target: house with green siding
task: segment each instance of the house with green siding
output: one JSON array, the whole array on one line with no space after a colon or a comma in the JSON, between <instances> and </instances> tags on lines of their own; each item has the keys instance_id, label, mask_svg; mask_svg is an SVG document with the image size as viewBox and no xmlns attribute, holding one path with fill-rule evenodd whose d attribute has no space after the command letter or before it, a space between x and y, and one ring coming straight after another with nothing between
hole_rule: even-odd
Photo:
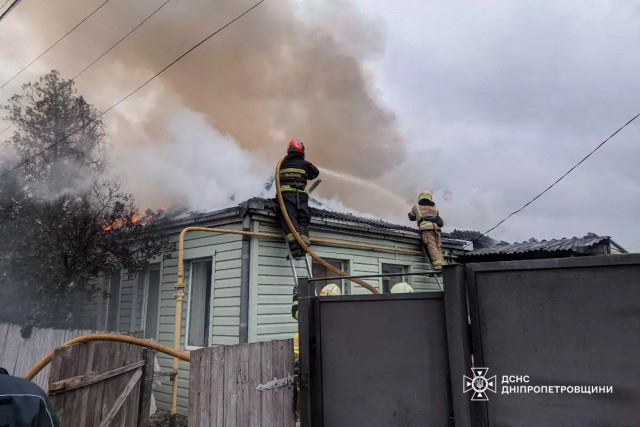
<instances>
[{"instance_id":1,"label":"house with green siding","mask_svg":"<svg viewBox=\"0 0 640 427\"><path fill-rule=\"evenodd\" d=\"M183 309L181 339L182 350L188 351L204 347L291 338L297 330L297 323L291 318L291 301L294 283L284 239L201 232L188 232L185 238L184 250L186 293ZM85 304L82 311L83 327L104 330L123 331L144 330L145 337L173 347L175 304L173 285L177 282L178 255L175 251L152 261L147 270L133 274L122 272L101 278L101 287L109 296L90 304ZM417 229L347 214L312 208L311 237L418 251L422 251ZM188 226L212 227L281 234L274 202L268 199L254 198L231 208L205 213L187 212L166 217L160 224L161 230L177 245L179 233ZM391 273L418 273L430 270L424 255L370 249L359 247L322 243L312 247L317 254L334 266L352 275ZM366 280L383 292L388 292L392 285L400 281L409 282L417 292L439 290L439 285L432 276L408 275L390 278ZM337 283L345 294L368 293L364 288L338 277L313 261L313 277L328 279L318 284ZM189 364L181 361L178 384L178 405L180 414L187 415ZM167 381L153 390L159 410L169 410L171 398L171 383ZM460 253L468 242L445 234L443 238L443 249L446 255ZM171 370L172 358L159 353L158 360L163 370ZM299 273L304 273L303 261L299 261Z\"/></svg>"}]
</instances>

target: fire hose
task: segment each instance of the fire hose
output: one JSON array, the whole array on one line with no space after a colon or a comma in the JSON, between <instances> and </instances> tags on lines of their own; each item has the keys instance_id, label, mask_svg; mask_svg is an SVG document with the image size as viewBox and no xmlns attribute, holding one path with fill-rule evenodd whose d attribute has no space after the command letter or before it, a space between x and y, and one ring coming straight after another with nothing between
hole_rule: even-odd
<instances>
[{"instance_id":1,"label":"fire hose","mask_svg":"<svg viewBox=\"0 0 640 427\"><path fill-rule=\"evenodd\" d=\"M280 188L280 169L284 158L278 162L275 173L276 193L280 208L284 219L295 239L302 249L315 260L330 271L343 277L347 277L349 275L325 261L311 250L305 243L293 225L286 209L282 196ZM375 294L380 293L377 289L371 285L357 278L351 278L350 280L360 285Z\"/></svg>"},{"instance_id":2,"label":"fire hose","mask_svg":"<svg viewBox=\"0 0 640 427\"><path fill-rule=\"evenodd\" d=\"M93 334L76 337L64 343L60 347L68 346L79 343L84 343L94 341L115 341L128 343L152 349L178 358L185 361L190 362L190 354L181 351L177 351L170 347L165 346L152 341L129 336L103 333L101 334ZM54 351L48 354L28 371L24 376L25 379L31 380L53 359Z\"/></svg>"}]
</instances>

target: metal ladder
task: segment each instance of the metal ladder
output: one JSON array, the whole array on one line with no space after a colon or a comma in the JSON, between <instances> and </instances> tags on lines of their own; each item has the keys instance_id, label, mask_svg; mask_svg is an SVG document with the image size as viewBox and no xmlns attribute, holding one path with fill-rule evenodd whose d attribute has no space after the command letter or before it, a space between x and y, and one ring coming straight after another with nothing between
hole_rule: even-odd
<instances>
[{"instance_id":1,"label":"metal ladder","mask_svg":"<svg viewBox=\"0 0 640 427\"><path fill-rule=\"evenodd\" d=\"M296 264L295 265L296 261L292 255L292 253L289 242L285 238L285 243L288 251L288 255L295 284L296 287L298 287L298 276ZM306 253L304 258L307 276L306 277L310 279L313 278L311 263L308 256L307 257Z\"/></svg>"}]
</instances>

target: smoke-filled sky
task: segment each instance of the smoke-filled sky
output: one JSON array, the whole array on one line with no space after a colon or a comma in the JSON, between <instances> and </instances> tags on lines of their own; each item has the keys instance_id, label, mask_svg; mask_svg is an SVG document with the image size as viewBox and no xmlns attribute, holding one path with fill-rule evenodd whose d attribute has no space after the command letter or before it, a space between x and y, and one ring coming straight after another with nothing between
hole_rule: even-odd
<instances>
[{"instance_id":1,"label":"smoke-filled sky","mask_svg":"<svg viewBox=\"0 0 640 427\"><path fill-rule=\"evenodd\" d=\"M640 5L629 0L476 2L470 0L393 2L365 0L266 0L261 6L188 56L104 118L110 134L110 173L122 176L143 209L180 202L201 210L225 207L232 194L239 200L257 195L292 136L305 141L309 159L325 170L317 195L349 208L401 222L420 189L431 188L448 227L486 230L546 187L640 109L640 57L635 53L640 39ZM590 231L611 236L627 248L640 249L640 175L640 118L538 201L491 234L507 241L582 235ZM246 1L172 0L153 18L76 81L79 91L99 109L107 108L206 35L254 4ZM113 0L0 93L3 102L23 84L54 68L71 78L164 1L160 0ZM0 80L4 82L100 4L103 0L24 0L0 25Z\"/></svg>"}]
</instances>

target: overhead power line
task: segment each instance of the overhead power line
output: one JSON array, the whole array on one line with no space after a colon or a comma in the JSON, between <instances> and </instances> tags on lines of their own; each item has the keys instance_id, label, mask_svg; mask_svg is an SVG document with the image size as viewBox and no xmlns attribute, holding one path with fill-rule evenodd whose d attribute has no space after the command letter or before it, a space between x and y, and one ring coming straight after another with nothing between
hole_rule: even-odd
<instances>
[{"instance_id":1,"label":"overhead power line","mask_svg":"<svg viewBox=\"0 0 640 427\"><path fill-rule=\"evenodd\" d=\"M1 21L10 13L12 9L16 7L21 0L14 0L12 4L10 4L8 8L1 14L0 15L0 21ZM7 0L0 8L1 9L7 4L9 0Z\"/></svg>"},{"instance_id":2,"label":"overhead power line","mask_svg":"<svg viewBox=\"0 0 640 427\"><path fill-rule=\"evenodd\" d=\"M18 164L4 173L0 174L0 178L5 176L19 168L29 163L47 151L55 147L87 126L103 116L143 88L149 83L207 41L249 13L266 0L260 0L251 7L227 23L204 38L175 59L162 69L131 92L109 107L95 117L54 143L43 149L37 153L24 159Z\"/></svg>"},{"instance_id":3,"label":"overhead power line","mask_svg":"<svg viewBox=\"0 0 640 427\"><path fill-rule=\"evenodd\" d=\"M543 195L557 184L591 156L616 135L640 116L639 112L627 122L619 128L597 146L589 153L573 166L559 178L529 201L521 207L507 216L475 239L465 245L465 247L485 236L512 217L522 211Z\"/></svg>"},{"instance_id":4,"label":"overhead power line","mask_svg":"<svg viewBox=\"0 0 640 427\"><path fill-rule=\"evenodd\" d=\"M6 0L2 5L1 7L0 5L0 10L4 8L5 6L10 0Z\"/></svg>"},{"instance_id":5,"label":"overhead power line","mask_svg":"<svg viewBox=\"0 0 640 427\"><path fill-rule=\"evenodd\" d=\"M19 71L12 77L1 86L0 85L0 90L4 88L8 84L37 61L44 55L57 45L57 44L63 40L93 15L101 9L105 5L112 0L106 0L101 4L88 15L66 33L43 52L28 64Z\"/></svg>"},{"instance_id":6,"label":"overhead power line","mask_svg":"<svg viewBox=\"0 0 640 427\"><path fill-rule=\"evenodd\" d=\"M172 0L166 0L149 15L121 38L114 44L100 55L92 62L88 65L82 70L74 76L71 80L75 80L76 79L106 55L117 46L125 39L139 28L148 20L153 16L167 4Z\"/></svg>"},{"instance_id":7,"label":"overhead power line","mask_svg":"<svg viewBox=\"0 0 640 427\"><path fill-rule=\"evenodd\" d=\"M166 0L149 15L116 42L103 52L95 59L72 78L71 81L74 81L81 75L94 65L116 47L130 35L138 29L167 4L172 0ZM7 130L14 126L10 124L4 129L0 131L0 135L4 134Z\"/></svg>"}]
</instances>

